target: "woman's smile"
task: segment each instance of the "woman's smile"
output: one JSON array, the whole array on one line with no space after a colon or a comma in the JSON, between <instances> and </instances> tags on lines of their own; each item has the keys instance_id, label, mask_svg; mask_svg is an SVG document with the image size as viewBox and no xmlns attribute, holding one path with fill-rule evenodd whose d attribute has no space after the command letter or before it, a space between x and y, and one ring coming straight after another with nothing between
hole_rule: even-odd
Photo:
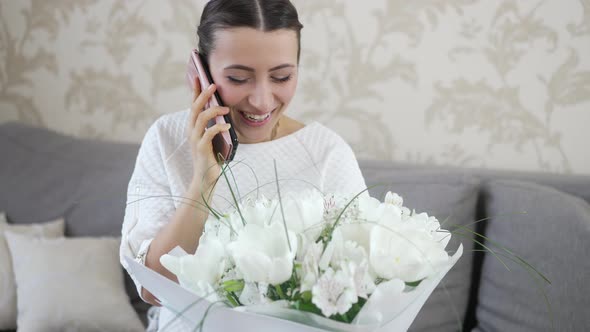
<instances>
[{"instance_id":1,"label":"woman's smile","mask_svg":"<svg viewBox=\"0 0 590 332\"><path fill-rule=\"evenodd\" d=\"M248 126L253 127L260 127L265 125L271 121L271 119L277 108L272 111L267 113L253 112L247 112L240 110L236 110L240 114L241 122Z\"/></svg>"}]
</instances>

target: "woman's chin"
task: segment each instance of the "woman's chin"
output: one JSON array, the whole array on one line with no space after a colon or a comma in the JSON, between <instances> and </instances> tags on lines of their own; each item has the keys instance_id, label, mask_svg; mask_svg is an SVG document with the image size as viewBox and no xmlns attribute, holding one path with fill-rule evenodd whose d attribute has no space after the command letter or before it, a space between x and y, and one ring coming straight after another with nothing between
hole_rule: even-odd
<instances>
[{"instance_id":1,"label":"woman's chin","mask_svg":"<svg viewBox=\"0 0 590 332\"><path fill-rule=\"evenodd\" d=\"M272 133L275 123L274 121L262 126L257 127L243 126L239 126L236 131L238 135L239 143L250 144L265 142L271 140Z\"/></svg>"}]
</instances>

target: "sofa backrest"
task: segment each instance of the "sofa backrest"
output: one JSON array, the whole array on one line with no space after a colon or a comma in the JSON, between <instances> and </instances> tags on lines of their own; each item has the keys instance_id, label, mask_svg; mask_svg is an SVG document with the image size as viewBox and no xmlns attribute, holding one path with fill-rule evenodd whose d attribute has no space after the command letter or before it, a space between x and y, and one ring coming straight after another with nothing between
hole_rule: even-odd
<instances>
[{"instance_id":1,"label":"sofa backrest","mask_svg":"<svg viewBox=\"0 0 590 332\"><path fill-rule=\"evenodd\" d=\"M31 223L61 217L66 219L66 236L119 236L125 208L127 185L133 169L139 145L72 138L46 129L31 127L16 123L0 124L0 210L5 210L11 223ZM410 331L441 330L455 331L463 321L468 328L476 325L475 317L480 291L479 282L485 255L473 253L474 245L472 231L484 233L489 222L473 223L473 221L489 216L490 208L495 213L502 210L493 199L498 181L513 180L547 186L590 203L590 176L581 176L502 171L433 166L421 166L382 161L359 161L360 165L368 185L379 185L370 190L371 195L381 199L388 189L401 194L409 207L434 215L445 222L444 227L458 230L456 238L450 245L453 251L461 240L465 249L463 257L431 297L413 325ZM142 313L146 307L138 297L129 277L126 278L127 290L137 310Z\"/></svg>"},{"instance_id":2,"label":"sofa backrest","mask_svg":"<svg viewBox=\"0 0 590 332\"><path fill-rule=\"evenodd\" d=\"M555 174L549 173L519 171L470 168L463 168L447 166L418 165L396 162L368 160L360 160L359 163L368 183L375 177L381 177L384 172L395 173L418 172L423 171L435 176L436 173L441 176L452 175L475 176L483 183L495 180L512 180L529 182L554 188L558 190L581 198L590 203L590 176L586 175Z\"/></svg>"}]
</instances>

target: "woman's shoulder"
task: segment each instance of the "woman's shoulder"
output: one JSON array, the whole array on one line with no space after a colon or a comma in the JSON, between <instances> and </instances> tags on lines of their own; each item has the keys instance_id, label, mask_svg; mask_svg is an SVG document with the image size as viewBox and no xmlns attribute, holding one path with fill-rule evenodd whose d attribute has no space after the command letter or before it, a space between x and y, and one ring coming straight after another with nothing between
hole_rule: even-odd
<instances>
[{"instance_id":1,"label":"woman's shoulder","mask_svg":"<svg viewBox=\"0 0 590 332\"><path fill-rule=\"evenodd\" d=\"M280 121L278 129L279 132L278 135L279 138L284 137L295 134L297 132L305 127L305 124L294 119L286 116L283 116L283 117Z\"/></svg>"},{"instance_id":2,"label":"woman's shoulder","mask_svg":"<svg viewBox=\"0 0 590 332\"><path fill-rule=\"evenodd\" d=\"M159 130L162 130L174 136L183 137L186 129L186 123L189 115L190 109L169 113L164 114L157 118L153 125L153 126Z\"/></svg>"},{"instance_id":3,"label":"woman's shoulder","mask_svg":"<svg viewBox=\"0 0 590 332\"><path fill-rule=\"evenodd\" d=\"M158 117L149 127L142 141L140 150L144 150L144 154L156 154L163 158L167 158L186 142L186 125L185 125L189 115L189 110L185 110L176 112L164 114Z\"/></svg>"},{"instance_id":4,"label":"woman's shoulder","mask_svg":"<svg viewBox=\"0 0 590 332\"><path fill-rule=\"evenodd\" d=\"M295 135L298 135L299 140L315 146L323 146L326 148L332 148L335 146L349 146L346 142L338 133L326 126L318 122L314 121L306 125L300 130L295 133Z\"/></svg>"},{"instance_id":5,"label":"woman's shoulder","mask_svg":"<svg viewBox=\"0 0 590 332\"><path fill-rule=\"evenodd\" d=\"M151 136L159 141L164 141L173 143L176 142L180 143L185 138L186 124L190 109L164 114L157 118L151 125L146 134L146 138Z\"/></svg>"}]
</instances>

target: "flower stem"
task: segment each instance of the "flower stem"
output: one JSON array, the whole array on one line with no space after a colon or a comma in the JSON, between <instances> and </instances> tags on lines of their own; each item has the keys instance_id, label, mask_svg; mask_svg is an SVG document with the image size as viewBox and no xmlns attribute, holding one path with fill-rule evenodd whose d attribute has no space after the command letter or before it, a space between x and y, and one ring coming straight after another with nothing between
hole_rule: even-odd
<instances>
[{"instance_id":1,"label":"flower stem","mask_svg":"<svg viewBox=\"0 0 590 332\"><path fill-rule=\"evenodd\" d=\"M281 287L281 285L274 285L274 287L279 297L279 298L283 299L287 299L287 298L284 293Z\"/></svg>"},{"instance_id":2,"label":"flower stem","mask_svg":"<svg viewBox=\"0 0 590 332\"><path fill-rule=\"evenodd\" d=\"M293 251L291 245L290 241L287 227L283 208L281 196L280 191L279 181L278 177L278 173L276 164L276 160L273 160L274 164L274 168L277 186L277 190L279 201L280 208L284 225L286 239L288 244L289 250L291 252Z\"/></svg>"}]
</instances>

